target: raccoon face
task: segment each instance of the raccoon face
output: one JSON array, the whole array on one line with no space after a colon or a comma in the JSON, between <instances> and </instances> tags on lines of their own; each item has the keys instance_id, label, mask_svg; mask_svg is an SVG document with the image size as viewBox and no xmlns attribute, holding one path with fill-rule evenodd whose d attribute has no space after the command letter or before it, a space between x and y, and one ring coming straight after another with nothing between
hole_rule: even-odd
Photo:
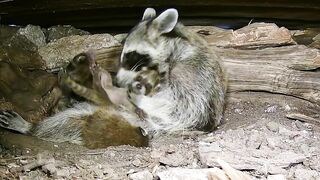
<instances>
[{"instance_id":1,"label":"raccoon face","mask_svg":"<svg viewBox=\"0 0 320 180\"><path fill-rule=\"evenodd\" d=\"M139 71L133 81L129 86L129 90L130 90L136 94L149 95L153 92L156 91L158 86L160 87L159 83L161 78L165 75L159 73L158 71L158 67L156 64L153 66L147 67L143 67L141 71Z\"/></svg>"},{"instance_id":2,"label":"raccoon face","mask_svg":"<svg viewBox=\"0 0 320 180\"><path fill-rule=\"evenodd\" d=\"M120 60L120 68L117 74L117 81L118 85L125 87L132 82L138 71L142 70L142 67L147 67L153 64L163 62L168 58L171 53L167 38L163 36L163 35L172 31L177 23L178 18L178 14L177 10L173 9L169 9L161 13L157 18L155 10L151 8L147 8L144 13L142 21L131 30L126 39Z\"/></svg>"}]
</instances>

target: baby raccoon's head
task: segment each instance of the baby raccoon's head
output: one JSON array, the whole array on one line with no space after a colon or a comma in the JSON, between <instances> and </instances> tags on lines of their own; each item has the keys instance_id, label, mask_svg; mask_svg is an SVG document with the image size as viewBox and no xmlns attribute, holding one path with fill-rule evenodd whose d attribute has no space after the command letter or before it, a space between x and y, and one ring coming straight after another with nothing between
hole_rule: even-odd
<instances>
[{"instance_id":1,"label":"baby raccoon's head","mask_svg":"<svg viewBox=\"0 0 320 180\"><path fill-rule=\"evenodd\" d=\"M168 37L164 36L164 35L169 33L173 30L177 23L178 18L178 14L177 10L173 9L169 9L165 11L156 17L156 13L154 9L150 8L147 8L144 13L143 17L140 23L133 28L129 33L125 41L120 61L120 68L117 75L117 83L121 86L126 86L132 82L138 71L140 71L143 67L147 67L153 64L158 63L167 59L171 53L170 48L168 45Z\"/></svg>"},{"instance_id":2,"label":"baby raccoon's head","mask_svg":"<svg viewBox=\"0 0 320 180\"><path fill-rule=\"evenodd\" d=\"M159 73L157 64L152 66L142 68L137 74L134 78L131 84L130 83L128 89L136 94L147 95L151 95L156 92L160 88L160 84L159 83L163 77L164 75L163 73Z\"/></svg>"}]
</instances>

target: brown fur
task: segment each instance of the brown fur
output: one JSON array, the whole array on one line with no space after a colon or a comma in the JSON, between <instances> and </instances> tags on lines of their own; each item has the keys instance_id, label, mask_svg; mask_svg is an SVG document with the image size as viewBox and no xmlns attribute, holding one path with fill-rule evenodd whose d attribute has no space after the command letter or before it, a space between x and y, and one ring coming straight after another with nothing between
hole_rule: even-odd
<instances>
[{"instance_id":1,"label":"brown fur","mask_svg":"<svg viewBox=\"0 0 320 180\"><path fill-rule=\"evenodd\" d=\"M89 148L101 148L111 146L123 145L125 144L139 147L144 146L148 146L148 136L141 135L141 128L133 126L129 123L120 115L116 109L110 108L104 108L106 109L101 109L92 115L91 116L83 117L86 119L83 125L83 130L81 134L83 141L84 145Z\"/></svg>"}]
</instances>

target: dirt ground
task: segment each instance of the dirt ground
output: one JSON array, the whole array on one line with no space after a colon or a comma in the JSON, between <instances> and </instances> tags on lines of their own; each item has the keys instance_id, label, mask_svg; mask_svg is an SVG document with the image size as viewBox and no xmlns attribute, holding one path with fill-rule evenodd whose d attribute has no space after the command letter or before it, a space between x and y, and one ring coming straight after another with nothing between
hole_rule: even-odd
<instances>
[{"instance_id":1,"label":"dirt ground","mask_svg":"<svg viewBox=\"0 0 320 180\"><path fill-rule=\"evenodd\" d=\"M90 150L78 146L67 144L56 144L44 142L31 137L19 135L3 130L1 132L2 146L1 145L0 179L11 179L15 178L26 179L44 179L48 178L71 179L141 179L140 175L145 179L150 179L160 177L162 172L179 167L190 169L198 169L218 166L213 160L218 157L224 160L237 169L244 171L257 179L266 179L274 174L282 174L288 179L319 179L320 165L320 129L318 125L294 120L290 120L285 117L287 113L301 113L319 119L319 108L311 103L293 97L257 92L244 92L240 93L232 93L229 98L225 113L225 122L215 131L210 133L194 132L182 132L178 134L162 135L151 140L150 147L138 148L126 146L110 147L106 149Z\"/></svg>"},{"instance_id":2,"label":"dirt ground","mask_svg":"<svg viewBox=\"0 0 320 180\"><path fill-rule=\"evenodd\" d=\"M215 131L210 133L196 132L182 132L170 135L162 135L151 140L150 147L138 148L126 146L110 147L106 149L90 150L78 146L67 144L55 144L1 130L0 136L2 143L0 150L0 179L7 179L19 178L24 179L48 179L52 178L63 179L156 179L162 176L169 170L173 170L178 167L186 169L199 169L217 166L215 159L220 158L227 162L232 166L249 174L255 179L270 179L274 175L280 175L289 179L320 179L320 124L312 124L295 120L286 119L286 115L290 113L299 113L319 119L319 107L313 104L294 97L258 92L242 92L229 95L225 113L225 122Z\"/></svg>"}]
</instances>

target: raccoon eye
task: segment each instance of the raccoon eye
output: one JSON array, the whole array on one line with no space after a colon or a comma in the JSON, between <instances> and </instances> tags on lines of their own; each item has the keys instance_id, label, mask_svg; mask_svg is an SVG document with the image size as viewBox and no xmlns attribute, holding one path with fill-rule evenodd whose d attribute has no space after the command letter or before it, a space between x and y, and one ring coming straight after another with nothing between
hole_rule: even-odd
<instances>
[{"instance_id":1,"label":"raccoon eye","mask_svg":"<svg viewBox=\"0 0 320 180\"><path fill-rule=\"evenodd\" d=\"M137 83L136 86L137 89L140 90L142 89L142 87L141 83Z\"/></svg>"},{"instance_id":2,"label":"raccoon eye","mask_svg":"<svg viewBox=\"0 0 320 180\"><path fill-rule=\"evenodd\" d=\"M142 81L142 77L140 76L138 76L134 79L137 81L141 82Z\"/></svg>"},{"instance_id":3,"label":"raccoon eye","mask_svg":"<svg viewBox=\"0 0 320 180\"><path fill-rule=\"evenodd\" d=\"M74 64L70 63L69 63L66 68L66 71L69 72L74 71L76 68Z\"/></svg>"},{"instance_id":4,"label":"raccoon eye","mask_svg":"<svg viewBox=\"0 0 320 180\"><path fill-rule=\"evenodd\" d=\"M82 53L83 54L80 54L74 58L74 62L78 64L80 64L81 62L81 64L86 62L87 58L87 56L86 55Z\"/></svg>"},{"instance_id":5,"label":"raccoon eye","mask_svg":"<svg viewBox=\"0 0 320 180\"><path fill-rule=\"evenodd\" d=\"M133 52L126 53L123 58L122 64L121 65L128 70L134 71L138 71L141 70L142 67L147 66L148 66L151 61L151 59L149 55L144 54L140 54L135 51L131 51Z\"/></svg>"}]
</instances>

